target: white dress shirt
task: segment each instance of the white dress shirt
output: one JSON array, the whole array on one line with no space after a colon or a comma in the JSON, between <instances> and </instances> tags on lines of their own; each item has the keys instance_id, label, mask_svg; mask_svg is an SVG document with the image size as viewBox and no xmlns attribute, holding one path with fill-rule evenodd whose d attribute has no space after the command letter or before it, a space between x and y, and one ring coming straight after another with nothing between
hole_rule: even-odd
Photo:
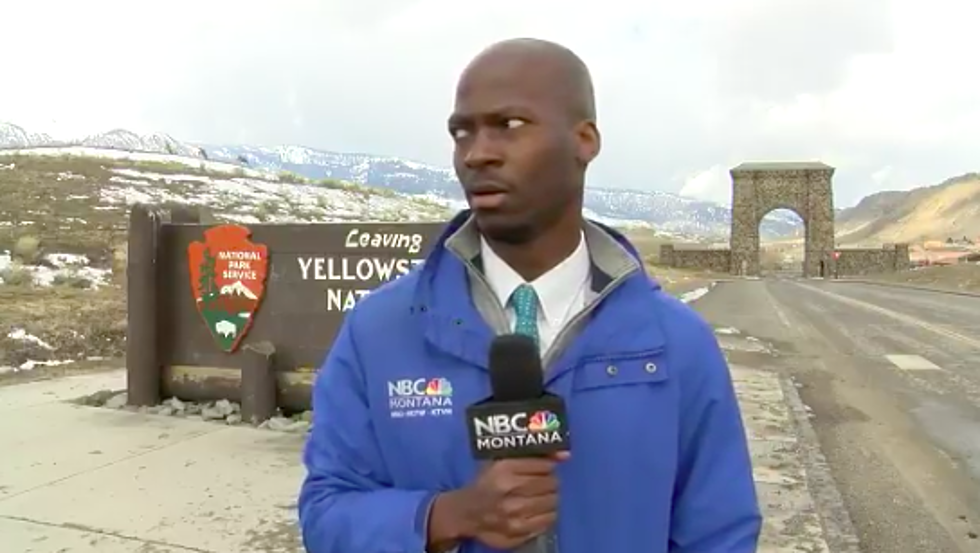
<instances>
[{"instance_id":1,"label":"white dress shirt","mask_svg":"<svg viewBox=\"0 0 980 553\"><path fill-rule=\"evenodd\" d=\"M578 246L572 254L556 266L530 283L539 298L538 313L539 345L543 357L546 353L561 330L586 306L587 290L590 284L591 264L586 241L583 232ZM516 322L516 315L508 300L516 288L525 283L524 279L496 254L485 240L481 239L481 254L485 277L504 308L512 330Z\"/></svg>"}]
</instances>

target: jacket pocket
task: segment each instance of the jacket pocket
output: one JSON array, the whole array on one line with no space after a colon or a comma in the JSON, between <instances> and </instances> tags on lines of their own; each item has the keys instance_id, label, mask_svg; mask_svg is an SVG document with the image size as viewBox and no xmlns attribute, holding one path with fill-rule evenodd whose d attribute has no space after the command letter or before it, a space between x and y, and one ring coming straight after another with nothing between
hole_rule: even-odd
<instances>
[{"instance_id":1,"label":"jacket pocket","mask_svg":"<svg viewBox=\"0 0 980 553\"><path fill-rule=\"evenodd\" d=\"M637 448L636 440L656 436L661 440L676 423L677 409L677 391L670 381L670 369L659 352L646 353L591 361L579 367L575 372L567 405L572 448L582 447L599 451L624 451Z\"/></svg>"},{"instance_id":2,"label":"jacket pocket","mask_svg":"<svg viewBox=\"0 0 980 553\"><path fill-rule=\"evenodd\" d=\"M671 368L663 351L652 351L588 361L575 369L567 404L569 424L571 459L561 468L561 521L604 521L605 530L622 536L639 528L666 526L677 460L678 385L670 379ZM574 526L566 522L567 532Z\"/></svg>"},{"instance_id":3,"label":"jacket pocket","mask_svg":"<svg viewBox=\"0 0 980 553\"><path fill-rule=\"evenodd\" d=\"M576 396L585 393L623 386L650 385L656 385L664 382L668 379L669 371L662 359L662 352L658 350L647 353L641 353L587 362L575 372L573 384L573 391Z\"/></svg>"}]
</instances>

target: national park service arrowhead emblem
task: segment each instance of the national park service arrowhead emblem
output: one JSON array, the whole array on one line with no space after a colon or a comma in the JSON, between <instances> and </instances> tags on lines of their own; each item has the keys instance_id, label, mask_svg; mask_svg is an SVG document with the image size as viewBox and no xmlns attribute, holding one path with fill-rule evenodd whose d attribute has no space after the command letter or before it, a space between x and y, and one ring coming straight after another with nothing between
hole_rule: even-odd
<instances>
[{"instance_id":1,"label":"national park service arrowhead emblem","mask_svg":"<svg viewBox=\"0 0 980 553\"><path fill-rule=\"evenodd\" d=\"M267 246L250 242L251 230L241 225L228 224L211 227L204 232L204 242L193 241L188 248L190 282L197 308L216 343L225 352L234 352L250 328L265 291L265 283L268 270L268 251Z\"/></svg>"}]
</instances>

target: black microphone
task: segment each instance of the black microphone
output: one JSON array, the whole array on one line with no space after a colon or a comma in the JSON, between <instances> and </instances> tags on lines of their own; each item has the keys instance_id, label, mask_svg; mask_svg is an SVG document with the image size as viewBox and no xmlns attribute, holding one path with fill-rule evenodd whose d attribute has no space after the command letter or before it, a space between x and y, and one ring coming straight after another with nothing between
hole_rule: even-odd
<instances>
[{"instance_id":1,"label":"black microphone","mask_svg":"<svg viewBox=\"0 0 980 553\"><path fill-rule=\"evenodd\" d=\"M543 456L570 449L570 438L564 401L559 397L544 391L542 366L538 347L531 338L518 334L500 335L492 342L489 355L489 368L492 396L468 407L466 415L472 453L477 460L490 460L508 458Z\"/></svg>"},{"instance_id":2,"label":"black microphone","mask_svg":"<svg viewBox=\"0 0 980 553\"><path fill-rule=\"evenodd\" d=\"M559 397L544 391L542 366L539 349L533 340L523 334L500 335L492 342L489 355L489 368L492 396L468 407L466 413L471 448L475 459L482 460L543 456L570 449L570 437L564 401ZM519 548L520 553L556 553L556 537L552 530Z\"/></svg>"}]
</instances>

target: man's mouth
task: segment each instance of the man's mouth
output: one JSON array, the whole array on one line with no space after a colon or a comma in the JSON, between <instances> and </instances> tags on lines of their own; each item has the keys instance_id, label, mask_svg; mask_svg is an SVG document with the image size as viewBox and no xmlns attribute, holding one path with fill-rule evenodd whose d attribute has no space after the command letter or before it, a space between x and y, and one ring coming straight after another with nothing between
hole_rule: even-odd
<instances>
[{"instance_id":1,"label":"man's mouth","mask_svg":"<svg viewBox=\"0 0 980 553\"><path fill-rule=\"evenodd\" d=\"M491 183L474 186L470 191L470 206L474 209L493 209L499 207L506 199L508 193L504 187Z\"/></svg>"},{"instance_id":2,"label":"man's mouth","mask_svg":"<svg viewBox=\"0 0 980 553\"><path fill-rule=\"evenodd\" d=\"M507 193L505 192L486 192L482 193L475 193L470 196L470 204L471 208L478 210L494 209L499 207L506 201Z\"/></svg>"},{"instance_id":3,"label":"man's mouth","mask_svg":"<svg viewBox=\"0 0 980 553\"><path fill-rule=\"evenodd\" d=\"M503 186L503 185L493 181L483 181L469 188L470 195L478 195L499 193L507 191L507 187Z\"/></svg>"}]
</instances>

